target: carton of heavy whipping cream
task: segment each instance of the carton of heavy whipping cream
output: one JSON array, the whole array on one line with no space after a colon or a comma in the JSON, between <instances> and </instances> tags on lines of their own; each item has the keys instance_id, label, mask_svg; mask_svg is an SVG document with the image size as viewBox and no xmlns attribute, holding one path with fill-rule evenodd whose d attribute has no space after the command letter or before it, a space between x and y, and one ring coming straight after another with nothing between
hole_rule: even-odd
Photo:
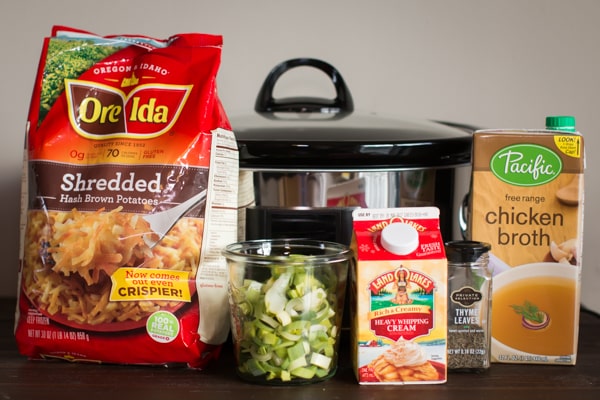
<instances>
[{"instance_id":1,"label":"carton of heavy whipping cream","mask_svg":"<svg viewBox=\"0 0 600 400\"><path fill-rule=\"evenodd\" d=\"M582 258L584 149L583 138L578 132L566 130L482 130L474 133L472 185L469 221L470 238L491 243L490 266L493 272L492 320L492 362L504 363L559 364L576 364Z\"/></svg>"},{"instance_id":2,"label":"carton of heavy whipping cream","mask_svg":"<svg viewBox=\"0 0 600 400\"><path fill-rule=\"evenodd\" d=\"M421 384L442 383L446 381L447 296L447 261L439 223L439 209L432 207L411 207L407 208L373 209L356 209L353 213L353 239L352 244L356 257L356 263L351 275L351 300L353 366L359 384Z\"/></svg>"}]
</instances>

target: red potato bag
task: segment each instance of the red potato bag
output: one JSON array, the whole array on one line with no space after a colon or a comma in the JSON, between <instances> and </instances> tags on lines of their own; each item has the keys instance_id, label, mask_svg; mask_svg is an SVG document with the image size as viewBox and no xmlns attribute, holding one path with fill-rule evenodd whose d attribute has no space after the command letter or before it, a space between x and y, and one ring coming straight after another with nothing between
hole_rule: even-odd
<instances>
[{"instance_id":1,"label":"red potato bag","mask_svg":"<svg viewBox=\"0 0 600 400\"><path fill-rule=\"evenodd\" d=\"M202 369L217 357L229 331L225 262L219 249L237 239L237 200L238 160L237 145L216 90L216 77L221 57L222 37L197 33L175 35L165 41L136 35L101 36L65 27L54 27L51 37L45 39L28 117L23 182L19 294L14 332L20 352L29 358L122 364L181 365ZM163 231L151 220L167 223Z\"/></svg>"}]
</instances>

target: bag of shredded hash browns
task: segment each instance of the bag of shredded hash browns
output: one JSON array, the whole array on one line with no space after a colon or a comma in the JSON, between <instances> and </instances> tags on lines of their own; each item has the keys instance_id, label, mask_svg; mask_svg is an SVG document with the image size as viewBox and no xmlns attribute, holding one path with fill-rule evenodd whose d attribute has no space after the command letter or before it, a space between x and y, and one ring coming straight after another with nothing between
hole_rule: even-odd
<instances>
[{"instance_id":1,"label":"bag of shredded hash browns","mask_svg":"<svg viewBox=\"0 0 600 400\"><path fill-rule=\"evenodd\" d=\"M139 35L100 36L72 28L56 26L44 43L28 116L23 181L19 294L14 332L20 353L30 358L118 364L181 366L203 369L218 356L229 331L225 262L219 249L237 239L237 204L238 152L235 138L216 91L216 77L221 58L222 36L193 33L175 35L163 41Z\"/></svg>"}]
</instances>

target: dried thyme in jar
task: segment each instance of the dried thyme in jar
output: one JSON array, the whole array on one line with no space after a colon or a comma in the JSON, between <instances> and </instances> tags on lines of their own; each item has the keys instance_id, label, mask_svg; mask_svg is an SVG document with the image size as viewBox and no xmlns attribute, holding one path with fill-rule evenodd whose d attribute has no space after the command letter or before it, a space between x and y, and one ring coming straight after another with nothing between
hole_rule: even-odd
<instances>
[{"instance_id":1,"label":"dried thyme in jar","mask_svg":"<svg viewBox=\"0 0 600 400\"><path fill-rule=\"evenodd\" d=\"M448 291L449 295L448 308L447 365L449 371L480 371L487 370L490 365L491 326L490 320L491 300L491 273L488 268L488 253L491 247L488 243L472 241L452 241L445 244L448 263Z\"/></svg>"}]
</instances>

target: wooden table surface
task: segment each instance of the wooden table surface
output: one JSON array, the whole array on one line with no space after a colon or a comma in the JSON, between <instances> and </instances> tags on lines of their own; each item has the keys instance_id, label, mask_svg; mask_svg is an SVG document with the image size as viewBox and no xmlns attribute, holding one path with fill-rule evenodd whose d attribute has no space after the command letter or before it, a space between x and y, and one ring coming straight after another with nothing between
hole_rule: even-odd
<instances>
[{"instance_id":1,"label":"wooden table surface","mask_svg":"<svg viewBox=\"0 0 600 400\"><path fill-rule=\"evenodd\" d=\"M230 344L226 344L222 355L216 363L204 371L158 367L73 364L61 361L29 361L17 352L13 334L15 299L0 299L0 400L9 399L79 400L156 399L220 399L227 400L242 399L277 400L317 400L321 399L360 400L462 399L478 399L491 400L502 399L517 400L521 399L568 400L600 399L600 316L583 310L580 322L579 352L576 366L560 366L493 364L489 370L481 374L451 373L446 384L366 386L357 384L350 366L348 353L341 353L340 366L335 377L324 383L292 387L277 387L254 385L243 382L235 375Z\"/></svg>"}]
</instances>

